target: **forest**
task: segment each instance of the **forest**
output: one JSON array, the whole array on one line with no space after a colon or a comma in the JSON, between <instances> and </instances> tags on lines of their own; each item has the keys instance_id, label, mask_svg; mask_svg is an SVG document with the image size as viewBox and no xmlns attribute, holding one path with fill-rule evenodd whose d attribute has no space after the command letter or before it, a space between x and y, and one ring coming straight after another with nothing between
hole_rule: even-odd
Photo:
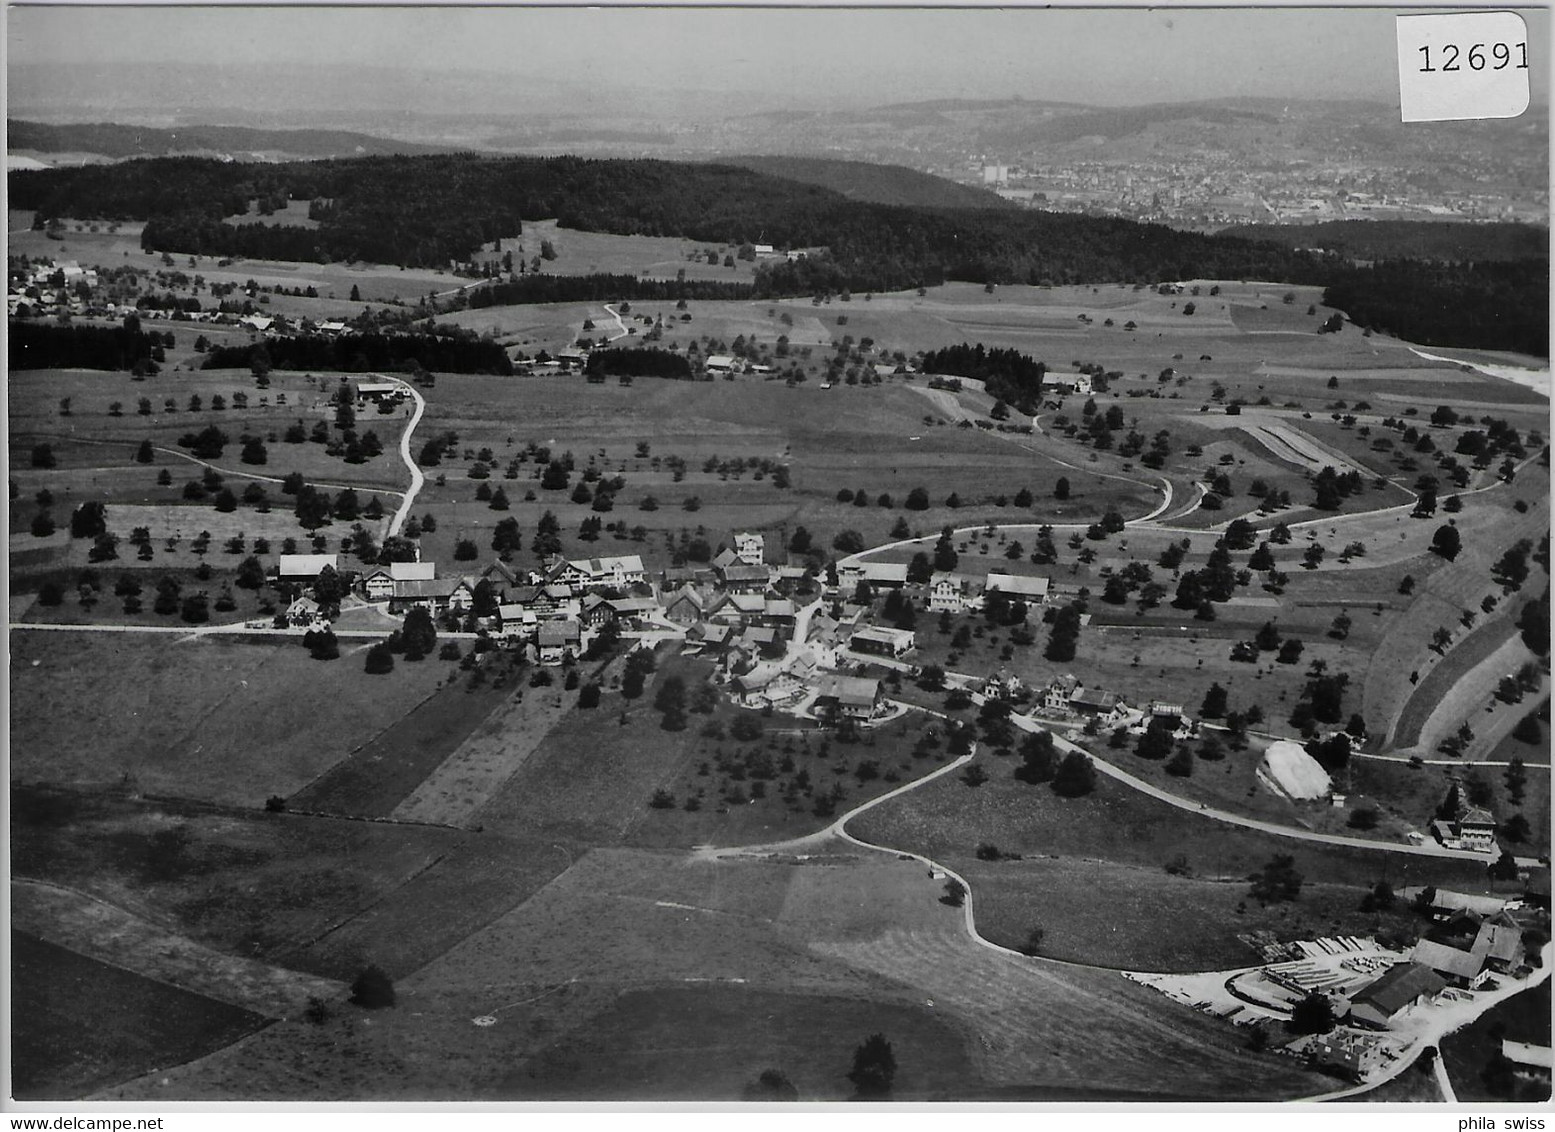
<instances>
[{"instance_id":1,"label":"forest","mask_svg":"<svg viewBox=\"0 0 1555 1132\"><path fill-rule=\"evenodd\" d=\"M394 335L362 334L341 336L303 335L268 338L264 345L272 366L279 369L363 372L395 369L507 375L514 373L506 351L496 342L431 335ZM249 368L253 359L253 346L212 347L202 369Z\"/></svg>"},{"instance_id":2,"label":"forest","mask_svg":"<svg viewBox=\"0 0 1555 1132\"><path fill-rule=\"evenodd\" d=\"M945 348L926 354L922 362L923 372L959 376L984 380L987 393L1028 414L1035 412L1040 403L1042 379L1046 371L1045 364L1015 350L1007 348L988 348L979 343L975 346L964 344Z\"/></svg>"},{"instance_id":3,"label":"forest","mask_svg":"<svg viewBox=\"0 0 1555 1132\"><path fill-rule=\"evenodd\" d=\"M78 368L108 370L129 370L139 366L150 372L155 372L154 354L161 355L161 342L136 327L97 327L74 325L58 325L13 319L8 322L10 369L17 370L56 368Z\"/></svg>"},{"instance_id":4,"label":"forest","mask_svg":"<svg viewBox=\"0 0 1555 1132\"><path fill-rule=\"evenodd\" d=\"M1328 286L1356 320L1407 335L1424 325L1432 344L1505 348L1546 353L1547 260L1457 266L1399 261L1357 269L1348 254L1321 254L1269 239L1194 233L1128 220L1026 210L919 207L854 201L832 190L727 165L551 157L483 157L465 154L250 164L189 158L156 158L109 165L11 172L12 207L38 210L40 218L147 219L143 242L147 250L263 258L377 262L422 267L467 261L481 246L520 235L524 219L556 218L563 226L587 231L679 237L722 244L769 243L781 248L826 249L758 267L752 295L759 298L841 292L895 291L956 281L1050 285L1216 278L1263 279ZM470 302L529 302L605 298L655 297L660 284L522 280L516 277ZM225 222L223 217L246 214L251 201L308 200L317 229Z\"/></svg>"},{"instance_id":5,"label":"forest","mask_svg":"<svg viewBox=\"0 0 1555 1132\"><path fill-rule=\"evenodd\" d=\"M1415 260L1397 260L1344 270L1324 291L1324 304L1344 311L1353 322L1426 345L1512 350L1540 357L1549 357L1549 268L1547 260L1468 263L1432 263Z\"/></svg>"},{"instance_id":6,"label":"forest","mask_svg":"<svg viewBox=\"0 0 1555 1132\"><path fill-rule=\"evenodd\" d=\"M463 293L468 307L479 308L502 305L565 302L605 302L619 300L680 300L738 301L754 297L754 288L748 283L708 281L671 281L640 278L634 275L601 273L570 276L533 273L475 288Z\"/></svg>"},{"instance_id":7,"label":"forest","mask_svg":"<svg viewBox=\"0 0 1555 1132\"><path fill-rule=\"evenodd\" d=\"M1455 262L1549 258L1549 230L1522 223L1481 223L1403 220L1344 220L1305 225L1255 225L1238 227L1233 231L1243 238L1273 241L1295 247L1314 247L1360 260L1388 260L1404 258Z\"/></svg>"},{"instance_id":8,"label":"forest","mask_svg":"<svg viewBox=\"0 0 1555 1132\"><path fill-rule=\"evenodd\" d=\"M645 376L685 380L692 377L691 365L684 356L666 350L650 348L614 348L592 351L586 364L585 373L590 379L611 376Z\"/></svg>"}]
</instances>

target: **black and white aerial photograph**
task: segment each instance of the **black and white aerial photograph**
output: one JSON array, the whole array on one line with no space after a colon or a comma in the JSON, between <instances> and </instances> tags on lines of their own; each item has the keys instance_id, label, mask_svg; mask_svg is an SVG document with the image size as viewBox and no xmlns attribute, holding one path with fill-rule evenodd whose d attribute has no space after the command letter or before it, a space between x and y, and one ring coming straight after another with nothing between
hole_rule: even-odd
<instances>
[{"instance_id":1,"label":"black and white aerial photograph","mask_svg":"<svg viewBox=\"0 0 1555 1132\"><path fill-rule=\"evenodd\" d=\"M1065 1106L1436 1105L1518 1113L1551 1097L1550 10L1355 9L12 5L5 10L9 655L7 1107L38 1111L295 1102L830 1106L993 1102Z\"/></svg>"}]
</instances>

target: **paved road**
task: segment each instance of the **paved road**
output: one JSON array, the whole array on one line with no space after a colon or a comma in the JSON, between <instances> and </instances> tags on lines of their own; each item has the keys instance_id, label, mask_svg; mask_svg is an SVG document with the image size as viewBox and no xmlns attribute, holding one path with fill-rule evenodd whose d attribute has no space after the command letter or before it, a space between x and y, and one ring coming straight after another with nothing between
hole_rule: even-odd
<instances>
[{"instance_id":1,"label":"paved road","mask_svg":"<svg viewBox=\"0 0 1555 1132\"><path fill-rule=\"evenodd\" d=\"M8 628L15 631L152 634L172 635L187 638L217 635L267 636L300 639L306 631L300 628L276 629L272 627L252 628L243 623L168 626L164 625L98 624L66 624L10 622ZM336 638L382 640L388 635L389 629L371 630L331 628ZM438 631L438 639L469 640L478 639L476 633Z\"/></svg>"},{"instance_id":2,"label":"paved road","mask_svg":"<svg viewBox=\"0 0 1555 1132\"><path fill-rule=\"evenodd\" d=\"M424 397L410 384L397 378L392 378L409 393L416 403L416 408L400 439L400 455L410 473L411 483L390 525L389 532L390 536L398 535L408 517L416 496L424 485L425 478L411 453L411 439L415 429L424 415L426 404Z\"/></svg>"}]
</instances>

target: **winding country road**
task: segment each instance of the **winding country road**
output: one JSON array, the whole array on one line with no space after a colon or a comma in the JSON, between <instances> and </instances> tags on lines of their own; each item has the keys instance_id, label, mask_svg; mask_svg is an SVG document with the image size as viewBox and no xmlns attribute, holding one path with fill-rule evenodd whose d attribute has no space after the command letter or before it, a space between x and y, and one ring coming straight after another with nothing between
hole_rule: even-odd
<instances>
[{"instance_id":1,"label":"winding country road","mask_svg":"<svg viewBox=\"0 0 1555 1132\"><path fill-rule=\"evenodd\" d=\"M397 378L393 378L414 399L416 406L411 418L400 438L400 455L410 474L411 482L392 521L388 532L390 536L398 535L408 517L416 496L425 484L425 478L412 455L411 439L415 429L423 417L426 407L426 400L411 384Z\"/></svg>"}]
</instances>

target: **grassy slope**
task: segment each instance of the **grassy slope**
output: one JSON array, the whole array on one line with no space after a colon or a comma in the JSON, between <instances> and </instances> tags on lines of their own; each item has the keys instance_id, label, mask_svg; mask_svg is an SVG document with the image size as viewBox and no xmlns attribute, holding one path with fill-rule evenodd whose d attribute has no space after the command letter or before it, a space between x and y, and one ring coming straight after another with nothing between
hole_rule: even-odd
<instances>
[{"instance_id":1,"label":"grassy slope","mask_svg":"<svg viewBox=\"0 0 1555 1132\"><path fill-rule=\"evenodd\" d=\"M373 734L390 727L427 695L445 670L441 666L400 664L387 676L366 676L359 658L348 653L335 662L315 662L297 642L233 643L159 636L40 633L16 634L12 644L19 662L13 671L11 772L13 780L94 785L117 783L127 775L145 792L258 807L270 794L292 794ZM133 671L133 681L116 677Z\"/></svg>"},{"instance_id":2,"label":"grassy slope","mask_svg":"<svg viewBox=\"0 0 1555 1132\"><path fill-rule=\"evenodd\" d=\"M17 1101L74 1100L126 1077L201 1057L265 1026L266 1020L258 1015L100 963L21 932L11 932L12 1091ZM106 1001L115 1004L112 1012L102 1009Z\"/></svg>"},{"instance_id":3,"label":"grassy slope","mask_svg":"<svg viewBox=\"0 0 1555 1132\"><path fill-rule=\"evenodd\" d=\"M1332 899L1308 897L1301 906L1307 917L1280 934L1301 935L1316 927L1327 933L1336 909L1357 904L1365 887L1385 875L1392 884L1431 882L1483 888L1483 870L1478 866L1304 843L1193 817L1103 777L1091 796L1062 800L1044 786L1032 787L1012 779L1007 763L994 762L988 784L971 790L957 779L942 779L866 814L851 823L849 831L876 844L916 851L972 870L980 915L1004 933L1004 943L1020 943L1033 922L1043 924L1054 941L1052 955L1084 960L1103 947L1119 965L1147 969L1185 961L1190 939L1201 955L1213 954L1234 964L1239 954L1234 936L1242 929L1236 915L1216 915L1245 898L1245 890L1210 880L1173 882L1155 870L1181 856L1195 875L1234 881L1251 874L1276 854L1290 854L1307 881L1349 888ZM1060 860L1065 893L1058 905L1031 904L1028 893L1039 890L1022 878L1050 865L1016 863L985 867L973 863L974 849L985 841L1005 851ZM1155 915L1109 917L1090 902L1099 880L1081 865L1092 860L1141 871L1116 874ZM1158 897L1164 887L1182 888L1181 898L1167 903Z\"/></svg>"}]
</instances>

